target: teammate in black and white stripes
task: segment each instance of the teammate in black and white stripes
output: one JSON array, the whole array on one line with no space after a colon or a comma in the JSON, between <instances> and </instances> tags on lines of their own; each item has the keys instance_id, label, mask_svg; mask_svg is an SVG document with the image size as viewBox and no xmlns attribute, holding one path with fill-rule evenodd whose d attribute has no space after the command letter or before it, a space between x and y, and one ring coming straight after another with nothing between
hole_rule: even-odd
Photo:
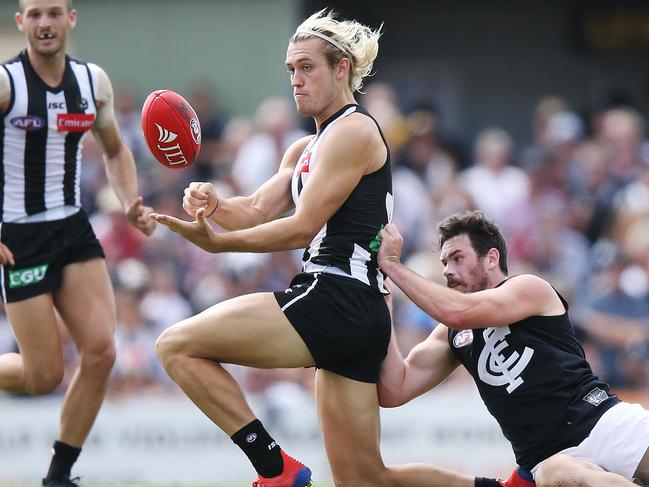
<instances>
[{"instance_id":1,"label":"teammate in black and white stripes","mask_svg":"<svg viewBox=\"0 0 649 487\"><path fill-rule=\"evenodd\" d=\"M65 395L58 438L54 445L52 461L42 484L53 487L78 485L70 478L71 469L88 435L102 403L115 357L114 334L116 318L113 292L101 247L80 204L80 170L81 138L91 129L103 153L108 179L124 208L127 221L147 235L153 232L155 224L148 216L151 211L139 198L135 166L131 153L123 142L113 114L112 90L109 79L101 68L66 57L66 42L69 31L76 26L77 15L69 0L20 0L16 20L18 29L26 35L27 49L0 68L0 198L0 262L2 266L2 290L6 310L21 352L0 355L0 389L17 393L48 394L60 384L63 374L63 359L57 321L62 319L80 352L80 364Z\"/></svg>"},{"instance_id":2,"label":"teammate in black and white stripes","mask_svg":"<svg viewBox=\"0 0 649 487\"><path fill-rule=\"evenodd\" d=\"M382 229L379 256L380 266L414 303L440 322L427 339L415 347L404 361L393 341L381 372L379 388L381 404L391 407L400 405L438 385L461 363L470 372L485 404L511 443L518 462L527 472L531 471L539 487L598 487L633 486L632 478L642 483L649 481L649 412L639 405L622 402L592 373L568 316L568 305L549 283L537 276L529 274L508 277L506 244L498 228L479 211L450 217L439 224L441 258L447 288L426 280L399 263L403 240L393 223Z\"/></svg>"}]
</instances>

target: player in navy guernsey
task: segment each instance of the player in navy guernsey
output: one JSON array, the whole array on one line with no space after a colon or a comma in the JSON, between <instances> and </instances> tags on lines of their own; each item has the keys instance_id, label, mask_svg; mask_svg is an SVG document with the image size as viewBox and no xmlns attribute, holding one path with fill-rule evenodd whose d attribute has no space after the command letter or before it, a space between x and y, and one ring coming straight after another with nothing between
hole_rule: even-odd
<instances>
[{"instance_id":1,"label":"player in navy guernsey","mask_svg":"<svg viewBox=\"0 0 649 487\"><path fill-rule=\"evenodd\" d=\"M506 244L497 226L479 211L448 217L439 224L441 256L447 287L427 281L399 263L403 240L395 225L390 224L382 231L379 261L382 270L420 307L440 323L426 340L414 347L404 362L393 340L382 369L379 389L381 404L391 407L400 405L439 385L460 363L470 372L487 407L512 445L518 464L531 474L540 487L559 486L633 486L632 479L649 482L649 412L639 405L622 402L592 373L568 316L568 305L546 280L528 274L508 277Z\"/></svg>"},{"instance_id":2,"label":"player in navy guernsey","mask_svg":"<svg viewBox=\"0 0 649 487\"><path fill-rule=\"evenodd\" d=\"M393 202L389 151L377 122L354 100L353 92L359 89L377 54L379 33L354 21L340 21L322 10L304 21L290 40L286 60L298 113L315 119L317 134L296 141L284 155L277 174L250 196L220 199L210 183L194 182L186 189L182 207L196 220L189 222L154 213L153 218L209 252L271 252L305 247L303 270L284 291L260 293L230 299L167 329L157 341L157 354L168 372L200 409L245 452L259 475L255 487L302 487L310 484L311 472L306 466L285 454L249 408L237 382L220 364L231 363L264 368L316 366L317 401L323 436L336 485L451 486L454 475L429 466L415 465L386 468L379 451L379 413L376 383L389 340L390 316L383 296L386 291L373 247L379 229L390 222ZM229 231L216 233L207 219ZM279 218L294 207L294 214Z\"/></svg>"},{"instance_id":3,"label":"player in navy guernsey","mask_svg":"<svg viewBox=\"0 0 649 487\"><path fill-rule=\"evenodd\" d=\"M108 178L125 210L128 221L145 234L151 234L156 223L147 217L151 211L137 194L137 179L132 155L122 141L114 116L111 84L105 72L96 65L82 62L66 56L66 42L69 30L75 27L77 17L70 0L21 0L16 18L18 29L25 34L28 47L16 57L0 66L0 252L2 298L21 353L0 354L0 390L17 393L44 394L51 392L61 383L64 369L57 317L62 319L80 352L80 364L66 392L61 413L61 425L50 466L43 484L52 487L77 485L70 478L71 469L89 433L103 400L115 356L114 333L116 323L114 298L101 247L80 204L80 170L82 137L91 130L103 152Z\"/></svg>"}]
</instances>

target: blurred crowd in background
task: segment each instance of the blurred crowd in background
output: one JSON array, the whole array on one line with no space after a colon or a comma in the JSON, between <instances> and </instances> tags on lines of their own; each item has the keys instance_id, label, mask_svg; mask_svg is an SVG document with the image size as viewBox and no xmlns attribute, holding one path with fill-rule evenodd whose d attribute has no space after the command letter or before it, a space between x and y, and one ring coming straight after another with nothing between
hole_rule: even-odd
<instances>
[{"instance_id":1,"label":"blurred crowd in background","mask_svg":"<svg viewBox=\"0 0 649 487\"><path fill-rule=\"evenodd\" d=\"M529 120L534 136L529 143L513 140L506 130L496 126L486 127L472 140L446 131L443 116L427 104L404 108L391 85L375 81L358 100L379 120L391 148L395 202L394 220L405 238L403 261L425 277L442 282L442 270L435 240L435 224L448 215L475 208L483 210L499 224L508 242L510 275L529 272L545 276L570 303L571 315L595 373L615 388L649 391L649 150L644 117L632 107L616 104L584 112L570 106L569 101L550 95L539 100ZM108 395L114 399L144 394L172 394L181 392L167 377L155 358L154 341L166 327L228 298L250 292L284 289L300 267L302 251L267 254L208 254L159 225L148 240L127 224L113 191L107 186L101 154L92 137L85 140L82 174L83 204L105 249L116 295L118 323L116 337L118 354ZM141 194L156 211L188 219L181 207L183 189L192 181L212 181L221 197L251 193L276 171L283 151L298 137L313 131L312 122L298 119L291 99L271 98L260 104L253 118L229 117L221 111L213 87L198 82L191 92L184 93L199 115L202 127L202 150L191 167L180 170L166 169L150 157L140 130L140 109L143 96L126 87L117 88L116 108L122 133L137 162ZM263 370L231 368L249 392L263 393L284 385L307 394L313 391L313 369ZM404 353L430 333L436 323L402 295L396 292L394 324ZM61 326L68 372L60 390L64 391L78 360L75 347ZM0 315L0 353L17 349L4 313ZM461 372L450 383L466 380Z\"/></svg>"}]
</instances>

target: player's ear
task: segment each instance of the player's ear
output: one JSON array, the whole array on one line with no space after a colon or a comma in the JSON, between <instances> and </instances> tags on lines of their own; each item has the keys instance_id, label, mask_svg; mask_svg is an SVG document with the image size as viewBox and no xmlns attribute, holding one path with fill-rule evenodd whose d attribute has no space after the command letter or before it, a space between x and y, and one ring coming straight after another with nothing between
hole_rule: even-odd
<instances>
[{"instance_id":1,"label":"player's ear","mask_svg":"<svg viewBox=\"0 0 649 487\"><path fill-rule=\"evenodd\" d=\"M21 10L21 12L16 12L15 17L16 24L18 29L20 32L24 32L24 25L23 23L24 17Z\"/></svg>"},{"instance_id":2,"label":"player's ear","mask_svg":"<svg viewBox=\"0 0 649 487\"><path fill-rule=\"evenodd\" d=\"M499 251L495 248L492 248L488 251L487 256L487 264L489 269L499 267L500 255Z\"/></svg>"},{"instance_id":3,"label":"player's ear","mask_svg":"<svg viewBox=\"0 0 649 487\"><path fill-rule=\"evenodd\" d=\"M344 56L338 63L336 67L336 76L338 79L347 78L349 71L351 68L351 63L349 59Z\"/></svg>"},{"instance_id":4,"label":"player's ear","mask_svg":"<svg viewBox=\"0 0 649 487\"><path fill-rule=\"evenodd\" d=\"M76 27L77 19L77 12L75 9L71 9L68 13L68 17L69 27L70 29L74 29Z\"/></svg>"}]
</instances>

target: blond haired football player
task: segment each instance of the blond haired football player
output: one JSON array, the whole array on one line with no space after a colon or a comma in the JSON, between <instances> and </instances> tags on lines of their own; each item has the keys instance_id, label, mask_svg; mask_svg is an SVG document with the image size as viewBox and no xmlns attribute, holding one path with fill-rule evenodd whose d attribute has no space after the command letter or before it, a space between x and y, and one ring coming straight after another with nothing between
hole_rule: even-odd
<instances>
[{"instance_id":1,"label":"blond haired football player","mask_svg":"<svg viewBox=\"0 0 649 487\"><path fill-rule=\"evenodd\" d=\"M264 368L315 366L318 412L328 457L336 486L405 486L474 487L474 479L424 465L384 466L379 449L379 413L376 383L390 337L390 315L383 296L386 292L373 241L380 228L391 220L393 204L389 149L375 119L355 101L354 93L361 88L377 54L380 32L354 21L339 20L321 10L304 21L289 41L286 62L298 114L315 119L317 133L294 142L284 155L277 173L250 196L220 199L210 184L197 182L186 188L182 206L196 221L189 222L156 213L152 217L208 252L265 252L304 248L303 269L286 290L238 296L166 329L157 342L157 352L169 375L178 383L195 404L243 450L259 474L255 487L303 487L310 484L312 474L306 466L284 453L249 407L239 385L221 364L235 364ZM216 234L211 222L231 231ZM293 215L279 218L294 207Z\"/></svg>"}]
</instances>

